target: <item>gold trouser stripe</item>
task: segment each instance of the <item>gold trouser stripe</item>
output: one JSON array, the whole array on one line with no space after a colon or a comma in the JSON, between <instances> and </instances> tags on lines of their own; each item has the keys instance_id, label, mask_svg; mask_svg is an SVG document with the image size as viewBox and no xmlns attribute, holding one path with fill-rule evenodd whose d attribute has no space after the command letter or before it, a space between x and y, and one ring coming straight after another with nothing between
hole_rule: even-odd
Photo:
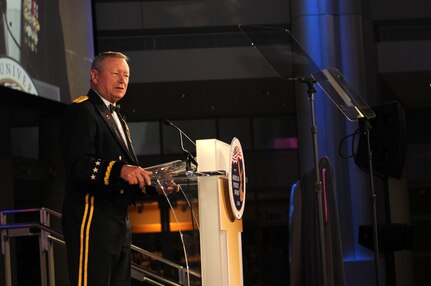
<instances>
[{"instance_id":1,"label":"gold trouser stripe","mask_svg":"<svg viewBox=\"0 0 431 286\"><path fill-rule=\"evenodd\" d=\"M87 286L87 282L88 266L88 262L89 244L89 240L90 228L93 215L94 207L94 196L92 196L91 199L91 203L90 212L87 224L86 233L85 257L84 272L84 286Z\"/></svg>"},{"instance_id":2,"label":"gold trouser stripe","mask_svg":"<svg viewBox=\"0 0 431 286\"><path fill-rule=\"evenodd\" d=\"M80 235L80 248L79 267L78 286L87 285L87 274L88 254L89 234L91 222L93 214L94 206L94 198L92 195L91 198L90 212L88 215L89 203L89 199L90 195L86 193L85 202L85 206L84 213L81 224ZM85 243L85 256L84 253L84 241ZM83 275L85 276L83 280ZM84 275L83 273L84 269Z\"/></svg>"},{"instance_id":3,"label":"gold trouser stripe","mask_svg":"<svg viewBox=\"0 0 431 286\"><path fill-rule=\"evenodd\" d=\"M85 208L84 213L81 224L80 237L80 247L79 266L79 271L78 282L78 286L81 286L82 284L82 265L83 255L83 251L84 243L83 245L84 235L84 230L85 222L87 217L88 209L88 202L89 194L87 194L85 198Z\"/></svg>"}]
</instances>

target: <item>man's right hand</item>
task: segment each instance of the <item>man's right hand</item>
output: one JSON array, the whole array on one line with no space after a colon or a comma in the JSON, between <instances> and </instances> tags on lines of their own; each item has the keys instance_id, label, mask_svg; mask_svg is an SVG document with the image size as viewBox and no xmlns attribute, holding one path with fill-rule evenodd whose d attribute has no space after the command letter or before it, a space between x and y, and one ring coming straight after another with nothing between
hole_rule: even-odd
<instances>
[{"instance_id":1,"label":"man's right hand","mask_svg":"<svg viewBox=\"0 0 431 286\"><path fill-rule=\"evenodd\" d=\"M153 173L149 171L146 171L142 168L138 166L128 165L124 165L121 170L120 177L131 185L135 185L139 184L140 189L144 189L145 185L151 185L151 180L150 175Z\"/></svg>"}]
</instances>

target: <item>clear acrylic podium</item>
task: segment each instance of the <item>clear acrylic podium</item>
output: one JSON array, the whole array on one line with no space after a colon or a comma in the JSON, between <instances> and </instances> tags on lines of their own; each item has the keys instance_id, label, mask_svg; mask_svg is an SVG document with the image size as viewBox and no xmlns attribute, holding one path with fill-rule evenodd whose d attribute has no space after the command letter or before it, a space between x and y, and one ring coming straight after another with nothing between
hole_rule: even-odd
<instances>
[{"instance_id":1,"label":"clear acrylic podium","mask_svg":"<svg viewBox=\"0 0 431 286\"><path fill-rule=\"evenodd\" d=\"M168 254L163 253L160 258L172 266L171 270L164 269L160 271L160 266L154 266L154 261L150 261L153 266L147 271L155 272L159 271L166 279L177 281L176 284L155 279L154 285L196 285L212 286L243 285L242 246L241 238L242 226L242 219L235 217L232 211L231 203L229 199L229 163L231 151L231 145L215 139L196 140L197 169L189 170L187 162L179 160L145 168L153 172L152 177L153 184L157 184L161 194L158 198L158 204L154 202L145 202L129 209L129 213L133 232L162 236L166 232L170 234L169 242L175 250ZM173 183L180 186L180 191L170 193L164 191L165 187ZM138 246L135 250L141 253L152 255L139 248L139 242L134 240L133 244ZM142 259L135 259L134 263L143 265Z\"/></svg>"}]
</instances>

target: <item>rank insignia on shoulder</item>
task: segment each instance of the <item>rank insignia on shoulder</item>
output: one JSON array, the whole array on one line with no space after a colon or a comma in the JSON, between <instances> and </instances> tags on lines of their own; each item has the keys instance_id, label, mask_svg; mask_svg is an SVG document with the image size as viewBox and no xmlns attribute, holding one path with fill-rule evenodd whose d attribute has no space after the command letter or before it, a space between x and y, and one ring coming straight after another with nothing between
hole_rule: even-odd
<instances>
[{"instance_id":1,"label":"rank insignia on shoulder","mask_svg":"<svg viewBox=\"0 0 431 286\"><path fill-rule=\"evenodd\" d=\"M73 102L74 103L80 103L85 101L89 99L90 98L86 95L81 95L83 96L80 96L74 99Z\"/></svg>"}]
</instances>

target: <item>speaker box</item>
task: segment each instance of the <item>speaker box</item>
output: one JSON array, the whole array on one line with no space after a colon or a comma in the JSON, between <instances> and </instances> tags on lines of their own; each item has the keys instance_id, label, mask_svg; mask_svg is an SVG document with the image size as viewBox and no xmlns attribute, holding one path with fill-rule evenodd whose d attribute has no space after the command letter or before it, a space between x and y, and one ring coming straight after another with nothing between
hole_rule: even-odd
<instances>
[{"instance_id":1,"label":"speaker box","mask_svg":"<svg viewBox=\"0 0 431 286\"><path fill-rule=\"evenodd\" d=\"M405 114L404 110L398 102L391 102L372 108L377 117L369 119L371 129L369 132L372 155L373 173L384 176L388 176L400 179L404 165L406 153L406 129ZM355 156L355 163L361 168L369 171L367 143L367 139L365 135L361 134L358 143Z\"/></svg>"}]
</instances>

